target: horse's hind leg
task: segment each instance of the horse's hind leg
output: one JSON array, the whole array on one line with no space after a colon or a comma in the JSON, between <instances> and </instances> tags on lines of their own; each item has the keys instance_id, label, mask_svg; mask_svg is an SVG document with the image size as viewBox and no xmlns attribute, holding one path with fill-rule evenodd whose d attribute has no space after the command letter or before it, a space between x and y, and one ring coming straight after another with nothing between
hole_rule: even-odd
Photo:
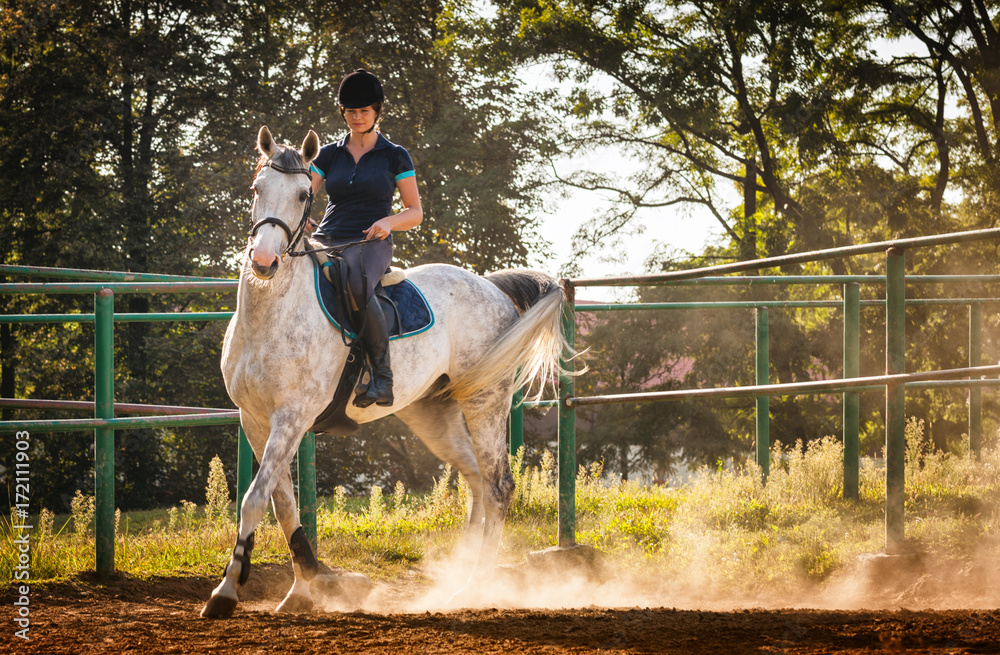
<instances>
[{"instance_id":1,"label":"horse's hind leg","mask_svg":"<svg viewBox=\"0 0 1000 655\"><path fill-rule=\"evenodd\" d=\"M509 408L509 396L496 395L491 400L471 403L463 407L482 481L484 513L484 527L477 565L469 584L492 576L508 508L513 498L515 484L510 468L506 439L506 421Z\"/></svg>"},{"instance_id":2,"label":"horse's hind leg","mask_svg":"<svg viewBox=\"0 0 1000 655\"><path fill-rule=\"evenodd\" d=\"M481 540L484 515L482 481L470 435L466 427L461 409L454 400L436 398L421 400L395 412L435 456L457 469L464 478L470 489L470 500L467 515L466 530L457 552L460 559L474 559Z\"/></svg>"},{"instance_id":3,"label":"horse's hind leg","mask_svg":"<svg viewBox=\"0 0 1000 655\"><path fill-rule=\"evenodd\" d=\"M307 612L312 609L313 603L310 590L311 581L319 571L319 563L300 523L294 495L289 466L281 475L272 497L272 503L276 517L290 548L295 578L293 585L284 599L275 611L296 613Z\"/></svg>"},{"instance_id":4,"label":"horse's hind leg","mask_svg":"<svg viewBox=\"0 0 1000 655\"><path fill-rule=\"evenodd\" d=\"M507 511L512 499L515 486L508 459L506 439L506 420L509 406L507 397L498 395L490 400L467 403L461 408L464 414L472 451L475 457L480 489L483 525L476 564L471 576L464 586L452 596L449 605L475 603L479 601L479 586L492 578Z\"/></svg>"}]
</instances>

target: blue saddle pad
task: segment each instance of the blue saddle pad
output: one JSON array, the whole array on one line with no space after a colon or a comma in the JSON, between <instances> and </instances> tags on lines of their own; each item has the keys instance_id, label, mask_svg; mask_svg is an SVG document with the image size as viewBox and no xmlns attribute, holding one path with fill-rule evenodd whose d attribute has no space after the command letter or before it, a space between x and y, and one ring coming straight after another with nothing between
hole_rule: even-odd
<instances>
[{"instance_id":1,"label":"blue saddle pad","mask_svg":"<svg viewBox=\"0 0 1000 655\"><path fill-rule=\"evenodd\" d=\"M396 322L393 310L383 305L383 310L389 330L390 339L397 339L415 335L427 330L434 325L434 317L432 309L420 289L407 278L403 282L383 288L398 310L399 320ZM356 338L354 326L349 316L342 318L340 309L333 286L317 265L314 269L317 297L326 316L338 330L345 329L350 340Z\"/></svg>"}]
</instances>

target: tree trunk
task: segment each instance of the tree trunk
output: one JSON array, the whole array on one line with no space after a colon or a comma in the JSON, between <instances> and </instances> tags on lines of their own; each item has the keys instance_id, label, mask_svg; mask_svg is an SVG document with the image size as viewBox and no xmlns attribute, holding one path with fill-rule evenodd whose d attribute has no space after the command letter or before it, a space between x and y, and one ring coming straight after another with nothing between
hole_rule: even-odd
<instances>
[{"instance_id":1,"label":"tree trunk","mask_svg":"<svg viewBox=\"0 0 1000 655\"><path fill-rule=\"evenodd\" d=\"M757 169L753 158L747 158L745 165L744 198L743 227L740 232L739 251L739 258L744 261L752 260L757 258L757 230L755 216L757 210L756 197L756 189Z\"/></svg>"}]
</instances>

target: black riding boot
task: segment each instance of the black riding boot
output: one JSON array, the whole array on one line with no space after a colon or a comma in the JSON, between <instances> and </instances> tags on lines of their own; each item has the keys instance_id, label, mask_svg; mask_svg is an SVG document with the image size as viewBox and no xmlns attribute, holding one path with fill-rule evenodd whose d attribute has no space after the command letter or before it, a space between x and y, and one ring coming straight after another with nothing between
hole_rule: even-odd
<instances>
[{"instance_id":1,"label":"black riding boot","mask_svg":"<svg viewBox=\"0 0 1000 655\"><path fill-rule=\"evenodd\" d=\"M364 330L362 336L371 366L371 379L368 384L358 384L355 390L356 395L353 404L364 409L374 403L380 406L391 406L394 400L392 387L393 379L390 365L388 332L383 312L377 299L371 298L367 304Z\"/></svg>"}]
</instances>

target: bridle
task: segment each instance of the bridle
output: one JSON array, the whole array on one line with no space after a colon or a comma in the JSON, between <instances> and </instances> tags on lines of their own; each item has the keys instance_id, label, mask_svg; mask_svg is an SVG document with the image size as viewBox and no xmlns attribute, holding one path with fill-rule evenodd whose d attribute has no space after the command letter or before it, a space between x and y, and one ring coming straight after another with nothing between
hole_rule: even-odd
<instances>
[{"instance_id":1,"label":"bridle","mask_svg":"<svg viewBox=\"0 0 1000 655\"><path fill-rule=\"evenodd\" d=\"M294 232L281 218L270 216L266 217L254 224L249 234L249 240L252 242L261 227L267 225L277 225L286 233L288 244L284 251L280 253L281 258L287 255L294 257L307 255L309 251L298 251L294 250L304 235L314 197L311 184L312 176L309 170L305 168L286 168L269 159L260 168L269 167L280 173L290 175L304 174L310 181L308 196L302 216L298 225ZM252 248L248 248L248 256L252 256Z\"/></svg>"}]
</instances>

